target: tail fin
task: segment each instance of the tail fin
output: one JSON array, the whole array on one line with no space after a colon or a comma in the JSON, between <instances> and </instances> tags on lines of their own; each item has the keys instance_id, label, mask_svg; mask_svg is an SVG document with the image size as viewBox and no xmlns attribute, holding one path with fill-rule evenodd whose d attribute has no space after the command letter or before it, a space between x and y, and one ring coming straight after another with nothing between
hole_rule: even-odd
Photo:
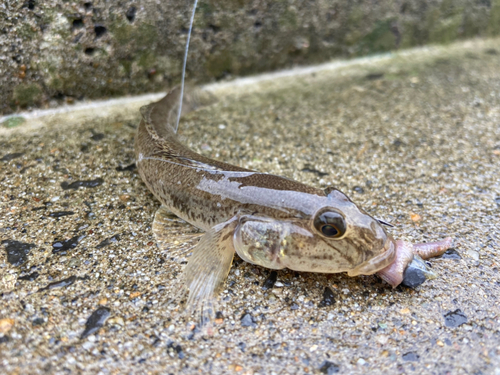
<instances>
[{"instance_id":1,"label":"tail fin","mask_svg":"<svg viewBox=\"0 0 500 375\"><path fill-rule=\"evenodd\" d=\"M162 138L176 133L175 129L180 100L180 87L178 86L173 89L162 99L154 103L141 107L140 112L145 122L152 125L157 134ZM200 108L215 103L218 99L210 92L199 89L194 89L188 88L184 95L181 116Z\"/></svg>"}]
</instances>

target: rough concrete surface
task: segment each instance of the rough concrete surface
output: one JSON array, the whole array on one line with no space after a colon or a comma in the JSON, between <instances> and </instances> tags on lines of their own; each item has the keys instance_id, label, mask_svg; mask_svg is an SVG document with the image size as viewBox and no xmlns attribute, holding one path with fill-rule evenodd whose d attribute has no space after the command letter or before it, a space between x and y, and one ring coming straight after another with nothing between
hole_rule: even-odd
<instances>
[{"instance_id":1,"label":"rough concrete surface","mask_svg":"<svg viewBox=\"0 0 500 375\"><path fill-rule=\"evenodd\" d=\"M5 374L67 373L156 374L181 373L276 374L333 373L500 374L499 245L500 199L500 40L478 40L446 47L420 50L377 61L248 84L222 86L215 90L220 102L191 114L180 123L181 134L189 145L206 155L249 168L290 177L315 186L337 186L371 214L394 224L393 236L416 242L438 240L451 235L455 240L453 249L442 258L429 261L439 277L414 289L399 287L392 289L374 275L350 278L344 274L323 275L282 271L274 273L236 259L221 297L212 333L196 327L197 319L182 315L182 305L171 301L181 265L170 261L171 253L196 243L199 231L188 224L172 218L171 249L157 249L151 230L153 216L159 205L133 169L133 137L140 118L136 108L118 108L107 119L60 115L35 126L28 124L3 131L0 143L0 241L0 373Z\"/></svg>"},{"instance_id":2,"label":"rough concrete surface","mask_svg":"<svg viewBox=\"0 0 500 375\"><path fill-rule=\"evenodd\" d=\"M179 81L192 1L166 0L137 0L115 1L93 0L8 0L0 5L0 114L12 113L20 108L53 107L65 102L71 103L84 98L103 98L163 90L165 86ZM381 0L345 1L341 0L285 1L230 1L208 0L199 2L191 42L188 76L201 83L287 67L327 61L333 57L351 57L433 43L445 43L464 38L500 35L500 0L427 0L411 1Z\"/></svg>"}]
</instances>

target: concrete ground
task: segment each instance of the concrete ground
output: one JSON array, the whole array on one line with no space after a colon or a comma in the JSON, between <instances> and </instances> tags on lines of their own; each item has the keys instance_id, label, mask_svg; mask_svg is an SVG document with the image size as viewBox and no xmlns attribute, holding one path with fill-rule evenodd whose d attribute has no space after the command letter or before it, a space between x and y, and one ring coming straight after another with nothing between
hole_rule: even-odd
<instances>
[{"instance_id":1,"label":"concrete ground","mask_svg":"<svg viewBox=\"0 0 500 375\"><path fill-rule=\"evenodd\" d=\"M197 242L198 230L179 220L172 220L171 249L157 249L151 230L153 216L159 205L133 168L133 138L139 121L138 102L111 108L99 107L34 119L16 127L0 129L0 242L0 370L1 374L132 373L231 373L240 374L333 373L500 374L500 279L498 262L500 217L500 40L477 41L438 48L429 48L368 60L327 66L264 80L211 87L220 99L217 104L189 115L181 124L181 132L188 144L203 154L252 169L286 176L318 187L337 186L371 214L394 224L393 236L417 242L454 237L454 248L443 257L429 262L440 276L414 289L390 287L374 275L351 278L344 274L323 275L281 271L274 273L236 259L223 292L213 334L197 328L195 317L185 317L177 303L170 303L179 267L168 254Z\"/></svg>"}]
</instances>

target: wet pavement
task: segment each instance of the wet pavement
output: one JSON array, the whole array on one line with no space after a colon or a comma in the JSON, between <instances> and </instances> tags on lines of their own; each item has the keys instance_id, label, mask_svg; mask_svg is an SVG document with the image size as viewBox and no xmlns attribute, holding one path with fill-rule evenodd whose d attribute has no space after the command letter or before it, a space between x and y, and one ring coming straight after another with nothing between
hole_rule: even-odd
<instances>
[{"instance_id":1,"label":"wet pavement","mask_svg":"<svg viewBox=\"0 0 500 375\"><path fill-rule=\"evenodd\" d=\"M196 326L197 318L182 315L182 306L172 302L181 265L171 255L196 243L200 231L179 219L172 219L171 246L157 249L151 229L153 217L159 205L133 168L133 138L139 121L138 104L107 110L105 117L97 109L60 115L0 131L0 372L8 374L65 373L234 373L238 374L349 373L500 374L500 276L498 269L500 214L500 39L416 51L377 60L246 84L213 87L220 102L189 115L179 126L186 143L203 154L251 169L278 174L320 187L336 186L372 215L396 226L390 230L395 237L417 242L454 238L453 250L429 263L439 276L413 289L402 286L393 289L374 275L351 278L344 274L328 275L269 270L247 264L236 257L220 301L212 333Z\"/></svg>"}]
</instances>

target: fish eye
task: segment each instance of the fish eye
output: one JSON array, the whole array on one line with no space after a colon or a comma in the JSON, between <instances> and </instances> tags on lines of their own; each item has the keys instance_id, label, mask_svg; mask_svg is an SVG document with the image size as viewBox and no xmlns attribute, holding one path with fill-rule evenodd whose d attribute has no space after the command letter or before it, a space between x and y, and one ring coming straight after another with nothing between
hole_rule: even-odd
<instances>
[{"instance_id":1,"label":"fish eye","mask_svg":"<svg viewBox=\"0 0 500 375\"><path fill-rule=\"evenodd\" d=\"M326 224L321 227L321 231L325 236L329 237L333 237L337 236L339 232L338 231L335 227L329 224Z\"/></svg>"},{"instance_id":2,"label":"fish eye","mask_svg":"<svg viewBox=\"0 0 500 375\"><path fill-rule=\"evenodd\" d=\"M323 211L317 215L314 221L314 225L317 231L319 231L323 236L331 238L340 238L345 234L346 230L346 224L344 219L342 215L335 211Z\"/></svg>"}]
</instances>

